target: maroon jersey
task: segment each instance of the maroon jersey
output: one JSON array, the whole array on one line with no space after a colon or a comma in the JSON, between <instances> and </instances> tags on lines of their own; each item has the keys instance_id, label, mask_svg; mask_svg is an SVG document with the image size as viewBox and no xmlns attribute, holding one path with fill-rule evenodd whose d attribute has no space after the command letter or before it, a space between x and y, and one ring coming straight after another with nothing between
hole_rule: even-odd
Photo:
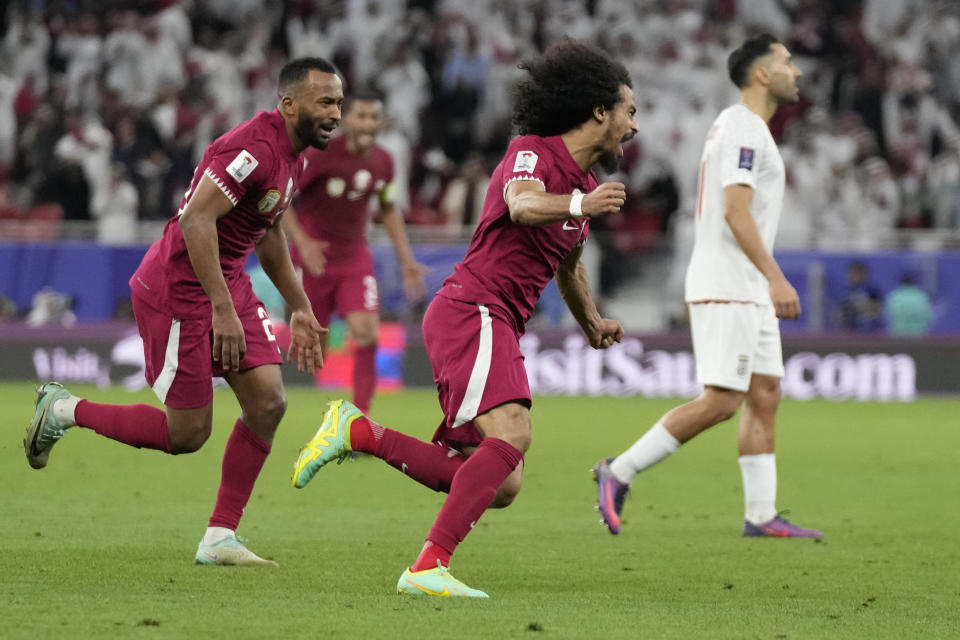
<instances>
[{"instance_id":1,"label":"maroon jersey","mask_svg":"<svg viewBox=\"0 0 960 640\"><path fill-rule=\"evenodd\" d=\"M499 304L510 312L514 319L517 336L521 335L543 290L553 277L562 260L575 248L583 244L588 236L588 219L568 219L542 226L520 225L511 221L505 198L506 187L513 181L534 180L542 183L549 194L589 193L597 187L598 181L592 171L584 173L571 156L560 137L522 136L511 141L505 157L493 172L478 224L465 257L446 280L438 295L467 302Z\"/></svg>"},{"instance_id":2,"label":"maroon jersey","mask_svg":"<svg viewBox=\"0 0 960 640\"><path fill-rule=\"evenodd\" d=\"M329 243L324 252L326 259L334 264L351 261L353 257L361 258L369 252L365 237L371 199L375 194L383 204L395 200L394 171L393 162L389 153L376 145L363 155L352 154L347 148L345 135L341 135L331 141L327 150L309 149L304 152L306 166L301 179L300 193L297 200L297 218L307 235ZM298 256L294 250L295 261L299 264Z\"/></svg>"},{"instance_id":3,"label":"maroon jersey","mask_svg":"<svg viewBox=\"0 0 960 640\"><path fill-rule=\"evenodd\" d=\"M250 120L235 127L211 143L205 151L177 213L165 226L162 237L151 246L130 282L131 288L140 293L157 308L181 318L209 316L211 312L209 299L200 284L189 257L178 219L204 174L212 179L235 207L217 221L220 268L235 300L251 286L244 270L246 259L289 203L298 182L303 160L294 152L280 112L261 112Z\"/></svg>"}]
</instances>

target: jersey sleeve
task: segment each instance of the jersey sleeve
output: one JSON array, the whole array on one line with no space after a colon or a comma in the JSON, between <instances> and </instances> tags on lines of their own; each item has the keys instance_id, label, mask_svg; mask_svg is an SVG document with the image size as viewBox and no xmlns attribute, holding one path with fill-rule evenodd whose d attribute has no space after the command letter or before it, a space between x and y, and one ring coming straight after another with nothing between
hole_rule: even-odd
<instances>
[{"instance_id":1,"label":"jersey sleeve","mask_svg":"<svg viewBox=\"0 0 960 640\"><path fill-rule=\"evenodd\" d=\"M552 160L549 156L549 151L539 138L529 136L525 136L511 141L502 164L503 168L501 175L502 182L501 191L505 197L506 188L512 183L518 181L537 181L547 188L549 170L552 164Z\"/></svg>"},{"instance_id":2,"label":"jersey sleeve","mask_svg":"<svg viewBox=\"0 0 960 640\"><path fill-rule=\"evenodd\" d=\"M759 129L760 121L752 118L731 118L722 136L720 143L720 170L721 186L725 187L735 184L742 184L757 189L757 175L759 167L759 156L764 138L764 132Z\"/></svg>"},{"instance_id":3,"label":"jersey sleeve","mask_svg":"<svg viewBox=\"0 0 960 640\"><path fill-rule=\"evenodd\" d=\"M210 158L203 170L230 200L236 206L248 191L253 191L262 186L271 174L271 168L274 163L274 152L264 141L251 140L240 144L231 144L225 146Z\"/></svg>"}]
</instances>

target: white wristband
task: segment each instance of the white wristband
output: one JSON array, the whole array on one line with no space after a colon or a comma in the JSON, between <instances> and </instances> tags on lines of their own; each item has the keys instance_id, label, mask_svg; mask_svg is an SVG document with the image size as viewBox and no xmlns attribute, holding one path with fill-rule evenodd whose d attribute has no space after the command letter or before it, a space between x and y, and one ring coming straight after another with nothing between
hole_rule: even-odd
<instances>
[{"instance_id":1,"label":"white wristband","mask_svg":"<svg viewBox=\"0 0 960 640\"><path fill-rule=\"evenodd\" d=\"M582 210L582 201L585 194L581 193L576 193L572 195L569 206L569 213L574 218L581 218L585 215Z\"/></svg>"}]
</instances>

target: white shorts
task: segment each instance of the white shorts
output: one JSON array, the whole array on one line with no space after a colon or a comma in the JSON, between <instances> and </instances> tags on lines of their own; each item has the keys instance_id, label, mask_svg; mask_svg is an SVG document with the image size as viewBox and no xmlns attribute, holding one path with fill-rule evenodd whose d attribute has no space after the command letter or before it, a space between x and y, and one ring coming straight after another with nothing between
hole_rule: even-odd
<instances>
[{"instance_id":1,"label":"white shorts","mask_svg":"<svg viewBox=\"0 0 960 640\"><path fill-rule=\"evenodd\" d=\"M772 306L749 303L731 303L703 302L689 305L692 340L697 372L697 379L700 384L714 386L747 392L753 373L783 378L784 370L779 325Z\"/></svg>"}]
</instances>

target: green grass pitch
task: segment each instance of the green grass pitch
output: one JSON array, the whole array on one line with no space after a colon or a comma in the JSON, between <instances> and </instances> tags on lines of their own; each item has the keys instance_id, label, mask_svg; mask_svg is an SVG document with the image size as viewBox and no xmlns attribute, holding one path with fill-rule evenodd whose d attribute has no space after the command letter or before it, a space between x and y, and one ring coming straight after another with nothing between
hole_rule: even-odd
<instances>
[{"instance_id":1,"label":"green grass pitch","mask_svg":"<svg viewBox=\"0 0 960 640\"><path fill-rule=\"evenodd\" d=\"M290 389L289 409L240 528L253 551L279 561L279 570L193 566L193 555L215 498L223 446L238 409L230 391L216 392L214 436L200 452L177 458L115 444L81 428L70 432L52 454L49 468L30 470L19 444L35 398L30 384L0 385L2 496L0 530L0 638L724 638L960 638L960 422L955 398L926 398L912 404L783 403L778 428L779 503L797 523L826 530L825 541L741 539L742 500L733 421L709 431L635 481L621 536L613 537L600 525L589 468L598 458L621 452L677 401L630 398L537 398L533 412L533 445L528 455L524 490L511 508L487 513L454 556L454 575L491 595L487 601L396 596L395 581L417 553L443 498L372 458L324 469L304 491L291 488L289 475L298 447L314 433L330 392ZM426 439L440 418L434 395L426 390L377 396L374 419ZM78 387L74 391L98 401L156 403L151 394Z\"/></svg>"}]
</instances>

